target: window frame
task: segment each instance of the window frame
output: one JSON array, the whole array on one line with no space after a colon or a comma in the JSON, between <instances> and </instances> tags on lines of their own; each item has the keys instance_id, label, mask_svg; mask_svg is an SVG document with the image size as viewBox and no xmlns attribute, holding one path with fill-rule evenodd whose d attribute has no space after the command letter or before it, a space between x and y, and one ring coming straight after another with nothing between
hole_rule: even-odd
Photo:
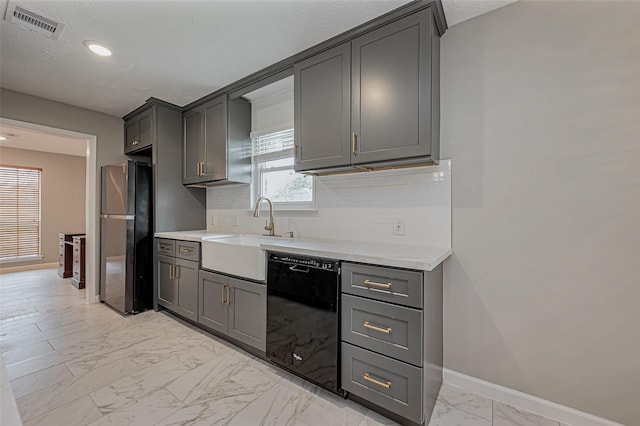
<instances>
[{"instance_id":1,"label":"window frame","mask_svg":"<svg viewBox=\"0 0 640 426\"><path fill-rule=\"evenodd\" d=\"M19 262L25 262L42 259L43 258L42 249L42 172L43 172L42 168L23 166L17 166L2 164L0 164L1 169L12 169L17 170L16 174L20 171L37 172L37 188L38 192L37 203L37 253L32 253L24 255L20 255L20 242L16 244L17 250L15 256L0 257L0 264ZM16 220L16 235L19 235L19 227L20 217L17 211L15 216ZM18 210L19 195L16 192L16 210ZM19 191L19 186L17 186L15 190ZM0 174L5 172L0 170Z\"/></svg>"},{"instance_id":2,"label":"window frame","mask_svg":"<svg viewBox=\"0 0 640 426\"><path fill-rule=\"evenodd\" d=\"M267 172L285 171L290 170L294 172L295 156L295 147L293 146L289 149L261 154L256 153L257 144L259 139L278 133L285 132L291 132L291 138L293 138L294 130L291 126L283 126L280 128L273 128L251 133L252 154L251 202L250 208L253 209L258 198L263 195L262 186L262 176ZM311 201L279 201L271 200L273 205L274 211L304 211L315 210L316 194L316 184L314 176L306 175L311 181ZM293 160L291 165L266 168L260 168L259 165L272 161L280 160L289 158Z\"/></svg>"}]
</instances>

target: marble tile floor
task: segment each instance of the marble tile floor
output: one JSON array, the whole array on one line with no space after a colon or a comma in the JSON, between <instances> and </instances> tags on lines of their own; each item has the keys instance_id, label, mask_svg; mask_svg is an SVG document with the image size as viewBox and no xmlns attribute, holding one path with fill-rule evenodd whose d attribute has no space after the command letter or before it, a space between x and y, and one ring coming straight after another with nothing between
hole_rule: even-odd
<instances>
[{"instance_id":1,"label":"marble tile floor","mask_svg":"<svg viewBox=\"0 0 640 426\"><path fill-rule=\"evenodd\" d=\"M55 269L0 274L0 347L8 378L24 425L68 426L77 425L242 425L393 425L392 421L351 401L340 398L295 377L245 352L166 313L149 311L134 316L124 317L102 304L85 304L85 290L74 289L69 279L58 278ZM462 390L444 383L429 426L561 426L559 423Z\"/></svg>"}]
</instances>

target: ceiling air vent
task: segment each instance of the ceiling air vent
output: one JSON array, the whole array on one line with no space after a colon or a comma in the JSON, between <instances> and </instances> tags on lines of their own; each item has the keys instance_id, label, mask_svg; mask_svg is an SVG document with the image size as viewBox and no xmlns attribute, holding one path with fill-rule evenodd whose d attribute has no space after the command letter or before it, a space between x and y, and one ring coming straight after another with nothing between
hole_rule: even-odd
<instances>
[{"instance_id":1,"label":"ceiling air vent","mask_svg":"<svg viewBox=\"0 0 640 426\"><path fill-rule=\"evenodd\" d=\"M10 2L5 16L5 20L25 29L29 30L51 39L57 40L65 25L65 24L48 17L43 16L36 12L29 10L22 6L18 5L13 2Z\"/></svg>"}]
</instances>

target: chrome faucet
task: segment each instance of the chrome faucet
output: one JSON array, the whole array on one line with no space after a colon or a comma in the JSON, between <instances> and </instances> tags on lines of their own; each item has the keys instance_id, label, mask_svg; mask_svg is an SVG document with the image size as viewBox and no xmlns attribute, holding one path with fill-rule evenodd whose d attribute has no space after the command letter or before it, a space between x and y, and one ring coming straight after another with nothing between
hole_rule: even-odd
<instances>
[{"instance_id":1,"label":"chrome faucet","mask_svg":"<svg viewBox=\"0 0 640 426\"><path fill-rule=\"evenodd\" d=\"M269 231L269 236L275 236L275 225L273 215L273 205L270 199L266 197L262 196L256 201L254 213L253 212L253 217L259 217L259 206L262 200L266 200L269 205L269 222L267 222L264 229Z\"/></svg>"}]
</instances>

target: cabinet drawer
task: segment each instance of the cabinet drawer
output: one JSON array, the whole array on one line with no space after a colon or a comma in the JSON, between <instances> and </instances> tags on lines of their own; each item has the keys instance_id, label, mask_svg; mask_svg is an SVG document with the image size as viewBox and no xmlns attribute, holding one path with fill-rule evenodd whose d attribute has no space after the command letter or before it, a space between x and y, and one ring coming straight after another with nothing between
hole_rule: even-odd
<instances>
[{"instance_id":1,"label":"cabinet drawer","mask_svg":"<svg viewBox=\"0 0 640 426\"><path fill-rule=\"evenodd\" d=\"M419 271L410 271L384 267L357 264L342 262L342 292L388 302L419 308L423 307L423 273Z\"/></svg>"},{"instance_id":2,"label":"cabinet drawer","mask_svg":"<svg viewBox=\"0 0 640 426\"><path fill-rule=\"evenodd\" d=\"M175 256L182 259L196 261L200 261L200 244L197 242L175 240Z\"/></svg>"},{"instance_id":3,"label":"cabinet drawer","mask_svg":"<svg viewBox=\"0 0 640 426\"><path fill-rule=\"evenodd\" d=\"M422 369L343 342L341 346L342 352L341 356L342 366L341 380L343 389L388 410L419 424L423 421L422 389L423 375Z\"/></svg>"},{"instance_id":4,"label":"cabinet drawer","mask_svg":"<svg viewBox=\"0 0 640 426\"><path fill-rule=\"evenodd\" d=\"M422 311L344 294L342 298L342 315L341 326L342 340L400 360L418 366L422 366L423 358L422 344L423 326L423 320Z\"/></svg>"},{"instance_id":5,"label":"cabinet drawer","mask_svg":"<svg viewBox=\"0 0 640 426\"><path fill-rule=\"evenodd\" d=\"M155 253L168 256L175 256L175 240L167 239L155 238Z\"/></svg>"}]
</instances>

